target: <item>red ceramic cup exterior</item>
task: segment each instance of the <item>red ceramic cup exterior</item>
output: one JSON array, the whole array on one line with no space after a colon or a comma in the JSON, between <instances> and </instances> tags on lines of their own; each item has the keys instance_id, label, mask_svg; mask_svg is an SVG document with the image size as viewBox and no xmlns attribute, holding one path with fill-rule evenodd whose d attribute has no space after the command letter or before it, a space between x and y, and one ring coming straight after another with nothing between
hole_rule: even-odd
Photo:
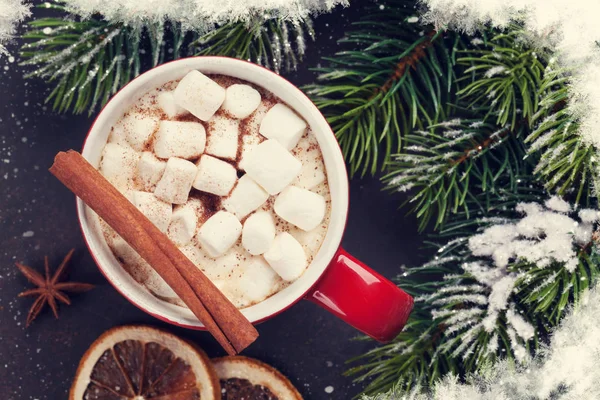
<instances>
[{"instance_id":1,"label":"red ceramic cup exterior","mask_svg":"<svg viewBox=\"0 0 600 400\"><path fill-rule=\"evenodd\" d=\"M407 321L413 306L413 298L394 284L355 258L340 247L331 263L321 278L305 298L325 309L360 331L381 342L388 342L395 338L402 330Z\"/></svg>"}]
</instances>

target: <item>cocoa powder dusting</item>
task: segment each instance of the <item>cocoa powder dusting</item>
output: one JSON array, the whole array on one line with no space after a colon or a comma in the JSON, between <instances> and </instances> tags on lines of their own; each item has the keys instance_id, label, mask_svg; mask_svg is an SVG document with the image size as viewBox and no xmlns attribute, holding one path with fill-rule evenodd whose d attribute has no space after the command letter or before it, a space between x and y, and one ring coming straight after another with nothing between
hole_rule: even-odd
<instances>
[{"instance_id":1,"label":"cocoa powder dusting","mask_svg":"<svg viewBox=\"0 0 600 400\"><path fill-rule=\"evenodd\" d=\"M199 191L193 188L189 195L189 199L197 199L201 201L204 207L205 211L203 217L203 222L207 220L212 216L218 212L222 210L221 197L217 195Z\"/></svg>"}]
</instances>

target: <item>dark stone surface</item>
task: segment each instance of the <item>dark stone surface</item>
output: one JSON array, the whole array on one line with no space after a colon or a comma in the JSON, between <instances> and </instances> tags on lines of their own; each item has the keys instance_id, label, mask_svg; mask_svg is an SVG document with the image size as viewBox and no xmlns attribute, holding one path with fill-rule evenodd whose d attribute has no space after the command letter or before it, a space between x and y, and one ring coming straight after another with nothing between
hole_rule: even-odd
<instances>
[{"instance_id":1,"label":"dark stone surface","mask_svg":"<svg viewBox=\"0 0 600 400\"><path fill-rule=\"evenodd\" d=\"M64 399L80 358L89 345L105 330L121 324L143 323L166 328L202 346L210 356L221 356L223 352L209 334L171 327L140 311L118 294L99 272L85 246L77 222L74 196L46 171L57 152L70 148L80 149L93 117L57 114L43 104L49 88L41 80L23 80L24 69L2 57L0 61L0 383L3 400L35 399ZM346 360L366 352L374 343L350 340L359 333L309 302L301 302L288 311L258 327L261 336L246 354L271 364L289 377L307 399L348 399L360 392L361 386L342 374L348 367ZM416 262L419 258L419 240L414 219L398 208L403 198L382 192L379 180L371 178L351 181L350 211L344 247L387 277L394 277L402 264ZM15 297L29 285L13 265L18 260L41 271L44 255L49 255L53 269L73 246L76 250L70 270L71 279L97 285L93 291L72 297L73 305L60 307L60 320L54 320L48 309L26 330L24 324L32 299ZM316 21L317 41L310 44L309 53L300 70L286 75L294 84L301 85L313 81L315 76L308 68L318 65L321 56L332 54L349 21L356 18L358 11L352 8L319 17ZM335 388L331 395L323 390L328 386ZM25 232L33 233L32 237L24 237ZM19 44L11 46L13 53Z\"/></svg>"}]
</instances>

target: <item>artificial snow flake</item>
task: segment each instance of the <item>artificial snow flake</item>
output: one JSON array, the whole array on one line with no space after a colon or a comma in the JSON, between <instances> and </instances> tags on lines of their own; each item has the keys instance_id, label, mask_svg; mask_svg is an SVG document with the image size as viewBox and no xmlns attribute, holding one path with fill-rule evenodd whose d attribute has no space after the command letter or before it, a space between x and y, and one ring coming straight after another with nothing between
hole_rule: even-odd
<instances>
[{"instance_id":1,"label":"artificial snow flake","mask_svg":"<svg viewBox=\"0 0 600 400\"><path fill-rule=\"evenodd\" d=\"M546 267L555 262L564 263L569 272L573 272L578 264L577 250L591 241L593 229L592 222L588 220L579 222L565 214L571 209L570 205L557 197L547 200L545 209L536 203L520 203L517 207L517 211L524 213L524 217L518 221L492 226L485 229L482 233L472 236L469 240L469 247L474 256L490 256L498 267L506 267L510 261L523 260L541 267Z\"/></svg>"},{"instance_id":2,"label":"artificial snow flake","mask_svg":"<svg viewBox=\"0 0 600 400\"><path fill-rule=\"evenodd\" d=\"M7 51L3 44L12 37L16 24L21 21L30 14L29 5L25 4L20 0L0 0L0 55L6 55Z\"/></svg>"},{"instance_id":3,"label":"artificial snow flake","mask_svg":"<svg viewBox=\"0 0 600 400\"><path fill-rule=\"evenodd\" d=\"M486 71L484 75L486 78L490 78L494 76L502 73L506 71L506 69L504 66L500 65L499 66L495 66Z\"/></svg>"},{"instance_id":4,"label":"artificial snow flake","mask_svg":"<svg viewBox=\"0 0 600 400\"><path fill-rule=\"evenodd\" d=\"M113 0L109 1L101 0L66 0L69 10L85 17L98 13L111 22L120 22L135 25L168 21L181 23L184 29L192 30L202 33L212 30L215 25L221 25L226 23L243 21L248 22L256 18L281 18L291 21L303 20L313 13L326 12L338 5L348 5L348 0L255 0L235 1L203 0Z\"/></svg>"},{"instance_id":5,"label":"artificial snow flake","mask_svg":"<svg viewBox=\"0 0 600 400\"><path fill-rule=\"evenodd\" d=\"M528 33L527 38L533 41L536 46L553 49L560 68L568 69L571 75L569 86L570 99L566 109L580 124L579 133L584 140L600 149L600 48L597 41L600 37L600 25L597 17L600 12L600 5L599 1L578 0L423 0L428 9L422 17L422 21L433 24L437 27L452 27L471 33L487 24L504 29L513 21L521 22Z\"/></svg>"},{"instance_id":6,"label":"artificial snow flake","mask_svg":"<svg viewBox=\"0 0 600 400\"><path fill-rule=\"evenodd\" d=\"M372 397L364 396L363 400L520 400L546 399L567 400L600 399L600 339L600 287L596 287L585 294L578 304L562 322L560 326L552 335L550 345L541 348L533 359L524 356L524 363L516 366L509 360L504 360L488 365L482 365L481 371L467 377L466 382L462 382L457 376L450 374L433 385L431 391L426 391L416 388L410 393L403 393L399 390L392 390L387 393ZM514 324L513 329L508 331L510 340L520 334ZM493 337L495 344L497 346L498 337Z\"/></svg>"}]
</instances>

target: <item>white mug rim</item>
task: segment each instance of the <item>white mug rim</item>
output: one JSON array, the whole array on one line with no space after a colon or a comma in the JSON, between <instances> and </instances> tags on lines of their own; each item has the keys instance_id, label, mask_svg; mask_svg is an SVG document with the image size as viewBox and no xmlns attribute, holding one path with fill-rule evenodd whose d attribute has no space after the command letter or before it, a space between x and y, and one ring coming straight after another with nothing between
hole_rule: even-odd
<instances>
[{"instance_id":1,"label":"white mug rim","mask_svg":"<svg viewBox=\"0 0 600 400\"><path fill-rule=\"evenodd\" d=\"M307 120L319 143L324 158L331 195L331 215L327 234L316 256L302 276L287 287L265 300L240 311L253 323L259 323L284 311L301 299L314 287L327 268L340 246L347 219L349 194L347 173L341 150L335 136L325 118L314 104L301 90L279 75L261 66L242 60L225 57L205 56L183 58L160 65L138 76L116 93L102 109L90 129L84 143L82 155L97 168L102 148L107 141L110 128L131 104L131 98L141 95L151 88L178 78L165 76L183 75L193 68L208 73L230 72L222 74L236 77L258 85L279 97ZM77 198L77 212L86 245L100 270L114 287L133 304L144 311L168 323L192 329L204 329L203 325L196 319L190 311L158 299L131 278L118 262L108 247L94 220L94 215L81 200ZM232 74L230 70L236 71L237 75Z\"/></svg>"}]
</instances>

